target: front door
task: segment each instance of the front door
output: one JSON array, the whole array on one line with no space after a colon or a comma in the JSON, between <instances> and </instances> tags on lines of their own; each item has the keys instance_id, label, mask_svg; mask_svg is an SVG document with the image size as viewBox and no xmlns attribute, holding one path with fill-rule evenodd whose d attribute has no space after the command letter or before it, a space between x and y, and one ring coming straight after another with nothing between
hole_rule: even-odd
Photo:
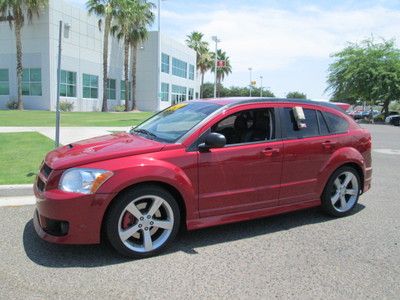
<instances>
[{"instance_id":1,"label":"front door","mask_svg":"<svg viewBox=\"0 0 400 300\"><path fill-rule=\"evenodd\" d=\"M260 109L245 110L234 113L211 127L210 131L224 134L228 142L224 148L212 149L208 152L200 153L198 166L199 174L199 205L201 218L276 206L278 202L282 167L282 142L276 135L275 112L273 108L264 108Z\"/></svg>"}]
</instances>

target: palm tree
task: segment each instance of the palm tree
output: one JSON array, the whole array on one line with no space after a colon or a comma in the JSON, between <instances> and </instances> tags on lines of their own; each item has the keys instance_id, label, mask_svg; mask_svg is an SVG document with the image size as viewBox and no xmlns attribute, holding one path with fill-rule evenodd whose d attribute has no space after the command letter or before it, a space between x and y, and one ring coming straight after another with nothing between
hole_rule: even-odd
<instances>
[{"instance_id":1,"label":"palm tree","mask_svg":"<svg viewBox=\"0 0 400 300\"><path fill-rule=\"evenodd\" d=\"M214 62L212 57L213 57L212 53L208 51L201 54L199 59L197 62L197 67L201 75L200 95L200 98L203 98L204 82L204 76L207 71L211 70L211 69L213 66Z\"/></svg>"},{"instance_id":2,"label":"palm tree","mask_svg":"<svg viewBox=\"0 0 400 300\"><path fill-rule=\"evenodd\" d=\"M131 69L132 79L131 86L132 110L136 110L136 80L137 58L137 53L138 45L144 42L148 37L148 28L154 21L155 16L152 10L155 7L154 4L145 0L130 0L136 4L132 7L131 23L127 35L127 41L129 42L131 49Z\"/></svg>"},{"instance_id":3,"label":"palm tree","mask_svg":"<svg viewBox=\"0 0 400 300\"><path fill-rule=\"evenodd\" d=\"M88 0L86 4L89 14L90 15L94 14L100 18L98 24L100 30L101 30L103 19L104 17L103 57L103 92L102 111L104 112L108 110L107 104L107 100L108 96L106 90L107 92L108 70L108 51L109 37L111 29L111 25L113 20L117 15L121 4L124 0Z\"/></svg>"},{"instance_id":4,"label":"palm tree","mask_svg":"<svg viewBox=\"0 0 400 300\"><path fill-rule=\"evenodd\" d=\"M187 46L192 49L196 52L197 66L197 71L200 72L201 76L200 97L203 98L203 94L204 74L212 67L211 55L209 51L209 44L203 40L204 35L200 32L194 31L191 34L187 35L186 42Z\"/></svg>"},{"instance_id":5,"label":"palm tree","mask_svg":"<svg viewBox=\"0 0 400 300\"><path fill-rule=\"evenodd\" d=\"M225 77L231 73L232 73L232 69L229 56L227 56L226 52L221 50L222 49L218 49L217 54L218 61L224 61L224 65L217 68L217 95L219 98L220 94L220 90L221 84ZM212 69L211 69L214 74L215 72L215 64L213 64ZM215 53L212 53L213 59L214 61L215 57Z\"/></svg>"},{"instance_id":6,"label":"palm tree","mask_svg":"<svg viewBox=\"0 0 400 300\"><path fill-rule=\"evenodd\" d=\"M13 24L15 28L16 46L16 60L17 64L16 68L17 74L17 87L18 91L17 93L18 109L23 111L22 90L22 76L23 72L22 57L22 43L21 38L22 28L24 24L24 20L27 19L29 23L31 23L34 15L40 16L40 10L44 8L48 5L48 0L0 0L0 11L1 17L0 21L8 21L12 30Z\"/></svg>"}]
</instances>

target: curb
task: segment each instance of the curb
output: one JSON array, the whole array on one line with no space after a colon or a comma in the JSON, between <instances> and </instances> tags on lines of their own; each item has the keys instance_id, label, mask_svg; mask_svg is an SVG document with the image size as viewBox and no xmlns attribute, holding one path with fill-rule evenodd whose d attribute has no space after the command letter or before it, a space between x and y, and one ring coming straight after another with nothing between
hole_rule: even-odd
<instances>
[{"instance_id":1,"label":"curb","mask_svg":"<svg viewBox=\"0 0 400 300\"><path fill-rule=\"evenodd\" d=\"M9 197L28 196L32 196L33 194L33 184L25 184L21 185L0 185L0 197Z\"/></svg>"}]
</instances>

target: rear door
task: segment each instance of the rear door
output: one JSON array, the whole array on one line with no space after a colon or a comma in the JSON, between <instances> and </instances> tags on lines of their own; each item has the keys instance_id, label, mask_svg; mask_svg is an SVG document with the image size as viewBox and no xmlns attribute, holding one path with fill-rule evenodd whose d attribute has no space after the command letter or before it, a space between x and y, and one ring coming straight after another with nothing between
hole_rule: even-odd
<instances>
[{"instance_id":1,"label":"rear door","mask_svg":"<svg viewBox=\"0 0 400 300\"><path fill-rule=\"evenodd\" d=\"M317 180L320 173L328 161L336 146L336 139L331 137L326 123L320 111L316 110L312 107L303 107L305 118L306 128L298 129L297 124L294 118L293 112L292 107L285 107L281 109L281 117L284 153L283 161L282 178L279 205L291 204L311 200L316 200L320 198L319 192L320 188L317 185Z\"/></svg>"}]
</instances>

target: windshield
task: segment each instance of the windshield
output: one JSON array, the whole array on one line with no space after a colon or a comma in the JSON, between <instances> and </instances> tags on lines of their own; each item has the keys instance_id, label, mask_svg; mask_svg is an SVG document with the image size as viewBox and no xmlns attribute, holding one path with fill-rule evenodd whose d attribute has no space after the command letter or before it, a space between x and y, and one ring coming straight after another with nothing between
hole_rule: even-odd
<instances>
[{"instance_id":1,"label":"windshield","mask_svg":"<svg viewBox=\"0 0 400 300\"><path fill-rule=\"evenodd\" d=\"M189 103L183 103L177 104L166 109L155 115L130 131L133 134L138 134L150 139L152 139L164 142L173 143L185 134L209 115L222 106L214 103L200 102L191 102Z\"/></svg>"}]
</instances>

